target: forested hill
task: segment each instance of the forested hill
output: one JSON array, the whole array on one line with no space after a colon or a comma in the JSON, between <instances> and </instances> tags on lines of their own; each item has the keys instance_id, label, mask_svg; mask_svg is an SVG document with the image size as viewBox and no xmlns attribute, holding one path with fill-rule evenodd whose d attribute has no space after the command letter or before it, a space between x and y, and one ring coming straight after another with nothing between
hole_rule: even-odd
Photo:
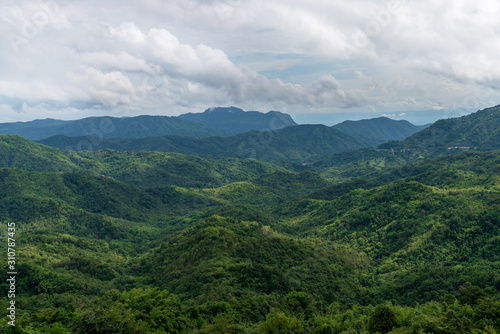
<instances>
[{"instance_id":1,"label":"forested hill","mask_svg":"<svg viewBox=\"0 0 500 334\"><path fill-rule=\"evenodd\" d=\"M285 127L297 125L290 115L276 111L271 111L267 113L263 113L256 111L247 111L234 107L223 108L223 107L209 108L204 113L189 113L178 116L180 118L201 124L210 127L229 130L238 133L244 133L254 130L258 131L273 130L277 130Z\"/></svg>"},{"instance_id":2,"label":"forested hill","mask_svg":"<svg viewBox=\"0 0 500 334\"><path fill-rule=\"evenodd\" d=\"M91 137L53 137L61 146L88 147L94 150L74 151L46 146L15 135L0 135L0 236L9 242L0 243L0 264L4 269L14 265L16 272L15 292L16 324L13 333L220 334L324 333L403 334L499 334L500 326L500 150L379 150L334 128L318 125L300 125L267 132L254 131L230 137L185 138L172 136L137 139L124 139ZM494 124L495 107L458 120L467 124L458 126L491 142L499 128L484 125L485 119ZM0 281L0 309L7 310L11 304L12 283ZM167 146L194 154L150 151ZM104 149L110 142L134 152ZM16 250L15 265L7 256Z\"/></svg>"},{"instance_id":3,"label":"forested hill","mask_svg":"<svg viewBox=\"0 0 500 334\"><path fill-rule=\"evenodd\" d=\"M176 135L196 137L215 136L227 136L235 133L229 130L211 128L200 124L181 119L177 117L159 116L138 116L121 118L113 117L91 117L78 120L69 121L51 120L37 120L29 122L5 123L0 123L0 134L12 134L19 135L32 140L38 140L57 135L76 136L93 136L101 138L114 138L118 137L127 138L142 138L154 136Z\"/></svg>"},{"instance_id":4,"label":"forested hill","mask_svg":"<svg viewBox=\"0 0 500 334\"><path fill-rule=\"evenodd\" d=\"M376 146L391 140L403 140L417 132L427 127L425 126L417 126L405 120L395 120L385 117L377 117L379 118L365 119L366 120L352 121L348 120L333 126L335 128L355 137L357 137Z\"/></svg>"},{"instance_id":5,"label":"forested hill","mask_svg":"<svg viewBox=\"0 0 500 334\"><path fill-rule=\"evenodd\" d=\"M109 139L57 136L42 140L39 143L55 147L74 150L85 149L91 144L93 149L110 149L124 151L151 151L172 152L209 157L222 157L253 158L266 161L279 160L288 160L296 162L310 161L333 153L357 149L369 146L369 144L338 130L322 125L300 125L284 128L279 130L259 132L255 131L224 138L220 137L194 138L175 136L155 137L140 139Z\"/></svg>"},{"instance_id":6,"label":"forested hill","mask_svg":"<svg viewBox=\"0 0 500 334\"><path fill-rule=\"evenodd\" d=\"M115 333L118 327L122 333L280 333L342 333L357 328L359 333L448 333L494 333L500 329L498 222L500 218L498 165L499 153L495 152L468 152L422 163L396 182L379 180L362 188L352 187L342 192L318 191L328 185L313 173L264 172L258 177L250 176L244 181L202 189L171 187L142 188L93 173L63 173L27 171L14 168L0 168L0 214L3 220L16 222L19 259L16 301L19 317L16 325L25 331L53 333ZM101 168L111 168L116 176L124 164L102 165L100 154L87 152L88 158ZM156 154L155 160L176 160L183 156ZM9 287L4 281L0 286L3 297ZM8 301L5 297L0 300L0 307L7 308ZM185 169L170 172L185 177ZM135 153L115 152L133 157Z\"/></svg>"},{"instance_id":7,"label":"forested hill","mask_svg":"<svg viewBox=\"0 0 500 334\"><path fill-rule=\"evenodd\" d=\"M121 152L109 150L105 151L90 151L76 152L54 148L33 142L18 136L0 135L0 167L7 167L39 172L75 172L95 174L111 177L129 184L144 187L158 187L169 185L200 188L222 186L232 182L243 181L258 177L264 174L287 170L282 167L250 159L242 160L230 158L209 160L198 157L174 153L152 152Z\"/></svg>"},{"instance_id":8,"label":"forested hill","mask_svg":"<svg viewBox=\"0 0 500 334\"><path fill-rule=\"evenodd\" d=\"M439 120L429 127L415 134L401 142L393 142L381 145L380 148L438 148L457 147L485 149L500 149L500 106L489 108L461 117Z\"/></svg>"}]
</instances>

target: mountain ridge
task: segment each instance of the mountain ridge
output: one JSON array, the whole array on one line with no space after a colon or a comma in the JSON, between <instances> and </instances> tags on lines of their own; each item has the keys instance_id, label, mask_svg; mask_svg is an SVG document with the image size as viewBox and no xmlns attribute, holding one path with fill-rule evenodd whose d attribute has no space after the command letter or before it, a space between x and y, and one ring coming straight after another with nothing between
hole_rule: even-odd
<instances>
[{"instance_id":1,"label":"mountain ridge","mask_svg":"<svg viewBox=\"0 0 500 334\"><path fill-rule=\"evenodd\" d=\"M96 144L92 149L112 149L122 151L147 151L174 152L205 157L230 158L251 158L265 161L280 160L290 160L296 162L306 162L330 154L369 146L370 145L339 130L322 125L297 125L273 131L253 131L229 137L216 137L194 138L175 136L152 137L141 139L123 139L119 138L109 139L101 139L95 138ZM76 150L80 150L79 143L90 139L83 137L73 137L55 136L38 142L53 147Z\"/></svg>"},{"instance_id":2,"label":"mountain ridge","mask_svg":"<svg viewBox=\"0 0 500 334\"><path fill-rule=\"evenodd\" d=\"M260 131L281 129L288 126L294 126L298 125L290 115L277 111L271 111L264 113L257 111L245 111L242 109L234 107L217 107L210 108L201 113L192 113L182 114L177 117L218 129L225 129L240 133L248 132L253 130Z\"/></svg>"},{"instance_id":3,"label":"mountain ridge","mask_svg":"<svg viewBox=\"0 0 500 334\"><path fill-rule=\"evenodd\" d=\"M78 136L94 136L102 138L115 138L119 137L130 138L143 138L152 136L171 135L182 135L195 137L214 136L212 135L226 136L233 135L233 131L222 129L216 129L212 128L176 117L143 115L132 117L122 117L122 118L106 116L98 117L89 117L77 120L67 121L49 119L26 122L8 123L0 123L0 134L8 134L19 135L31 140L39 140L57 135Z\"/></svg>"}]
</instances>

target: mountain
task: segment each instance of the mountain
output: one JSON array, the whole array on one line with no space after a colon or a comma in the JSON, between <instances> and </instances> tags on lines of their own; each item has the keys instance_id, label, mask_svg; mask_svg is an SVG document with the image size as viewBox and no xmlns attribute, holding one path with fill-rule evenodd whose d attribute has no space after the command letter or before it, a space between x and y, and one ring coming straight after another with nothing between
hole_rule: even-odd
<instances>
[{"instance_id":1,"label":"mountain","mask_svg":"<svg viewBox=\"0 0 500 334\"><path fill-rule=\"evenodd\" d=\"M381 145L380 148L410 148L433 149L459 148L500 149L500 105L475 112L469 115L456 118L445 119L437 121L429 127L400 142L393 142Z\"/></svg>"},{"instance_id":2,"label":"mountain","mask_svg":"<svg viewBox=\"0 0 500 334\"><path fill-rule=\"evenodd\" d=\"M0 123L0 134L12 134L19 135L31 140L39 140L57 135L76 136L92 136L102 138L142 138L156 136L174 135L195 137L216 136L227 136L235 133L229 130L211 128L203 125L174 117L162 116L142 116L121 118L107 117L91 117L78 120L68 121L55 120L51 119L12 123Z\"/></svg>"},{"instance_id":3,"label":"mountain","mask_svg":"<svg viewBox=\"0 0 500 334\"><path fill-rule=\"evenodd\" d=\"M352 121L348 120L333 126L335 128L352 136L360 138L372 144L373 147L391 140L403 140L417 132L427 127L428 126L417 126L405 120L395 120L385 117L378 117L380 118L375 118L356 121Z\"/></svg>"},{"instance_id":4,"label":"mountain","mask_svg":"<svg viewBox=\"0 0 500 334\"><path fill-rule=\"evenodd\" d=\"M322 125L298 125L274 131L266 131L260 132L254 131L230 137L217 137L195 138L174 136L154 137L139 139L127 139L117 138L107 139L76 137L57 136L38 141L43 144L54 147L76 150L86 149L89 145L94 149L100 150L105 149L110 149L122 151L150 151L173 152L204 157L221 157L251 158L265 161L288 160L295 162L306 162L329 154L361 148L369 146L362 141L338 130Z\"/></svg>"},{"instance_id":5,"label":"mountain","mask_svg":"<svg viewBox=\"0 0 500 334\"><path fill-rule=\"evenodd\" d=\"M210 127L220 129L224 129L238 133L244 133L254 130L258 131L277 130L285 127L297 125L290 115L276 111L271 111L267 113L263 113L256 111L247 111L234 107L223 108L223 107L209 108L204 113L189 113L178 116L179 118L190 121Z\"/></svg>"},{"instance_id":6,"label":"mountain","mask_svg":"<svg viewBox=\"0 0 500 334\"><path fill-rule=\"evenodd\" d=\"M175 153L100 151L66 151L37 144L19 136L0 136L0 209L0 234L7 242L0 244L0 252L16 252L16 332L32 333L352 333L498 333L500 329L500 225L500 182L499 171L500 151L477 152L469 151L428 160L420 158L396 169L370 174L379 164L399 165L400 153L370 149L333 154L315 164L305 164L301 173L292 173L279 165L248 159L207 159ZM271 132L256 132L235 136L246 141L244 149L254 148L256 156L314 157L336 148L329 140L353 137L325 126L294 126ZM322 177L326 169L359 166L360 179L333 184ZM10 282L0 281L0 308L10 308ZM0 266L8 268L8 256L2 256ZM223 144L231 138L210 137ZM15 234L9 227L15 224Z\"/></svg>"}]
</instances>

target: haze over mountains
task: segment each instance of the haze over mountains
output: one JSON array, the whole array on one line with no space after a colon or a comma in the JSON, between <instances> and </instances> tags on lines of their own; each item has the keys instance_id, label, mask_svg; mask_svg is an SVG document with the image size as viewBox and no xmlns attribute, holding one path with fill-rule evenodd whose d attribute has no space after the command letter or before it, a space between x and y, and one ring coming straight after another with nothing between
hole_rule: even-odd
<instances>
[{"instance_id":1,"label":"haze over mountains","mask_svg":"<svg viewBox=\"0 0 500 334\"><path fill-rule=\"evenodd\" d=\"M65 121L50 119L27 122L7 123L0 124L0 134L16 134L32 140L40 140L59 135L75 137L84 136L103 138L143 138L165 136L178 136L199 138L212 136L227 137L251 131L273 131L292 126L297 126L290 115L275 111L264 113L253 111L246 111L233 107L224 108L219 107L207 109L204 113L190 113L181 115L177 117L157 116L144 116L117 118L113 117L93 117L72 121ZM333 127L371 146L375 146L389 140L402 140L423 128L404 121L397 121L382 117L373 119L357 121L346 121Z\"/></svg>"},{"instance_id":2,"label":"haze over mountains","mask_svg":"<svg viewBox=\"0 0 500 334\"><path fill-rule=\"evenodd\" d=\"M183 120L176 117L160 116L139 116L135 117L115 118L117 117L91 117L73 121L49 120L37 120L29 122L7 123L0 124L0 134L14 134L22 136L31 140L38 140L57 135L78 136L94 136L102 138L143 138L151 136L174 135L182 135L194 137L217 136L226 136L234 134L229 130L211 128L195 123Z\"/></svg>"},{"instance_id":3,"label":"haze over mountains","mask_svg":"<svg viewBox=\"0 0 500 334\"><path fill-rule=\"evenodd\" d=\"M404 121L397 121L386 118L380 118L358 121L347 121L332 127L321 125L297 125L289 115L274 111L263 113L255 111L246 112L238 108L212 108L198 114L185 114L178 117L144 116L123 118L101 117L94 117L73 121L43 120L21 123L6 123L0 125L0 133L20 135L47 145L64 149L81 150L94 150L111 149L123 151L148 151L173 152L207 157L228 158L254 158L267 161L278 160L288 160L300 163L309 162L331 154L368 147L374 147L389 140L401 140L423 128Z\"/></svg>"},{"instance_id":4,"label":"haze over mountains","mask_svg":"<svg viewBox=\"0 0 500 334\"><path fill-rule=\"evenodd\" d=\"M104 138L140 138L171 135L176 136L201 137L214 136L228 136L253 130L261 131L266 130L275 130L290 126L297 125L289 115L274 111L263 113L254 111L246 112L238 108L230 107L228 108L213 108L198 114L184 114L177 117L161 116L142 116L118 118L114 117L92 117L71 121L65 121L52 119L38 120L28 122L6 123L0 123L0 134L16 134L32 140L39 140L57 135L76 136L94 136Z\"/></svg>"},{"instance_id":5,"label":"haze over mountains","mask_svg":"<svg viewBox=\"0 0 500 334\"><path fill-rule=\"evenodd\" d=\"M81 144L87 142L95 142L92 149L110 149L124 151L147 151L174 152L205 157L218 157L253 158L267 161L274 160L289 160L297 162L306 162L330 154L367 147L369 144L336 129L321 125L299 125L272 131L259 132L254 131L230 137L216 137L196 138L175 136L153 137L141 139L125 139L121 138L100 140L95 138L58 136L41 140L40 143L59 148L76 150L87 149L88 145Z\"/></svg>"}]
</instances>

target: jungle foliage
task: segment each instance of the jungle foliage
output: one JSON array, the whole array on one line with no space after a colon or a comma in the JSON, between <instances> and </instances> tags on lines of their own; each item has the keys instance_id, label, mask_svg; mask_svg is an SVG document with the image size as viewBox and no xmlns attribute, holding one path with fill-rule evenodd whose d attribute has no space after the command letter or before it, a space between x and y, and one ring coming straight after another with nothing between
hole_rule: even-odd
<instances>
[{"instance_id":1,"label":"jungle foliage","mask_svg":"<svg viewBox=\"0 0 500 334\"><path fill-rule=\"evenodd\" d=\"M308 164L230 158L218 159L159 152L67 151L48 147L14 136L0 136L1 167L0 172L0 232L4 240L8 237L7 223L16 223L16 327L3 327L4 332L23 333L416 333L500 333L500 151L454 151L395 150L379 151L369 148L332 155ZM9 282L0 282L0 309L7 310ZM1 256L1 268L7 268L7 257ZM7 254L5 241L0 250Z\"/></svg>"}]
</instances>

